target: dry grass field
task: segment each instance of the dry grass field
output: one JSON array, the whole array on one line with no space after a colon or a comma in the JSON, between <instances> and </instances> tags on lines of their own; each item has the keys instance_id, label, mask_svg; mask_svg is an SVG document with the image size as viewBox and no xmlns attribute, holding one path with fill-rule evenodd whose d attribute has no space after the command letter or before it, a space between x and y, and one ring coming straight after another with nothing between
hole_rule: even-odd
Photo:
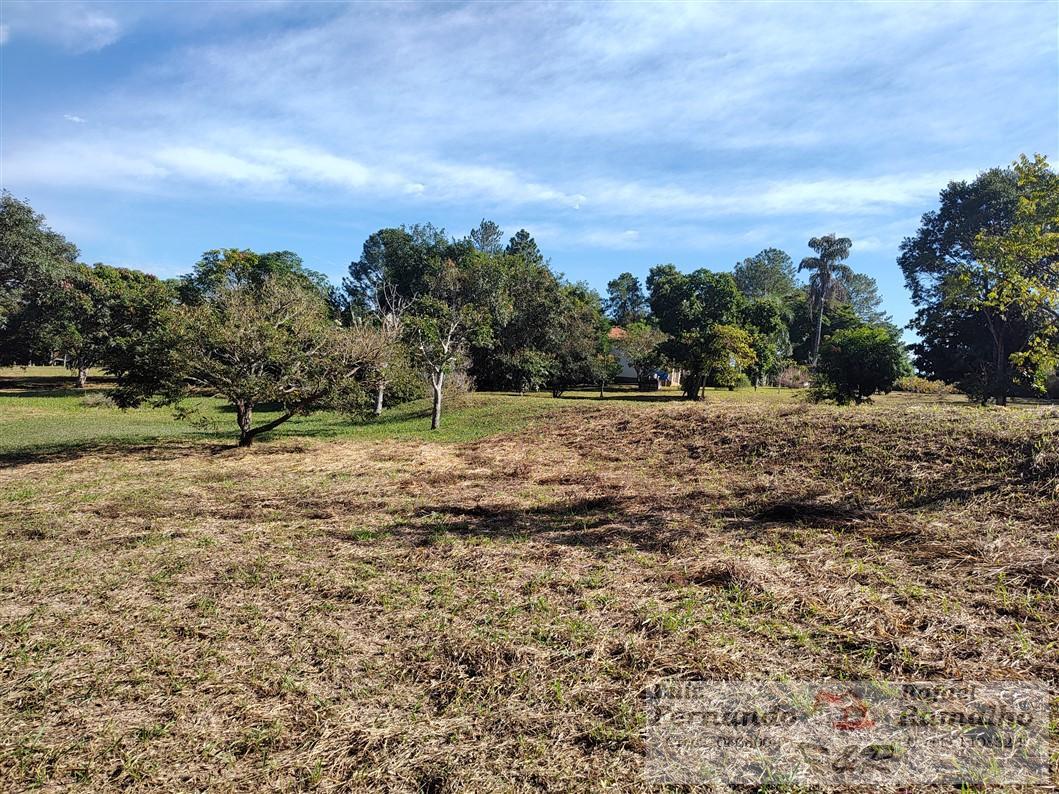
<instances>
[{"instance_id":1,"label":"dry grass field","mask_svg":"<svg viewBox=\"0 0 1059 794\"><path fill-rule=\"evenodd\" d=\"M6 790L421 790L636 790L642 788L644 691L670 679L861 678L1059 678L1059 410L1047 407L992 410L894 396L858 409L810 406L785 399L714 399L704 404L629 400L581 401L576 409L543 414L512 431L445 443L420 437L283 438L240 452L211 439L182 438L8 458L0 476L0 787Z\"/></svg>"}]
</instances>

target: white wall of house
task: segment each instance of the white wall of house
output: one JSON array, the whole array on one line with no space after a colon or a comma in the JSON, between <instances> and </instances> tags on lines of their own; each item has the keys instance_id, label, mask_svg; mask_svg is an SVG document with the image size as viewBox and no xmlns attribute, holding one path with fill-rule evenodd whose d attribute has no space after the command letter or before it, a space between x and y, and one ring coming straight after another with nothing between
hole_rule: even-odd
<instances>
[{"instance_id":1,"label":"white wall of house","mask_svg":"<svg viewBox=\"0 0 1059 794\"><path fill-rule=\"evenodd\" d=\"M613 345L612 351L622 368L621 372L616 376L616 381L621 382L629 382L633 383L637 382L637 374L635 369L631 366L627 357L618 345ZM681 382L681 371L669 372L669 377L672 385L679 385Z\"/></svg>"},{"instance_id":2,"label":"white wall of house","mask_svg":"<svg viewBox=\"0 0 1059 794\"><path fill-rule=\"evenodd\" d=\"M635 382L637 378L637 374L634 368L631 366L627 357L620 347L614 346L612 351L622 368L621 372L617 375L616 379L618 380Z\"/></svg>"}]
</instances>

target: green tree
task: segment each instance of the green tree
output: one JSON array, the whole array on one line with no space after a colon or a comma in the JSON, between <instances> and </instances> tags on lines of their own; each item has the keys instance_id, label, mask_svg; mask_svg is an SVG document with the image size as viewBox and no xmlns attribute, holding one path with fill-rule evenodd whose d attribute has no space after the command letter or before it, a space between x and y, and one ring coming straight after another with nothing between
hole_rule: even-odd
<instances>
[{"instance_id":1,"label":"green tree","mask_svg":"<svg viewBox=\"0 0 1059 794\"><path fill-rule=\"evenodd\" d=\"M772 297L782 298L792 293L797 289L796 278L796 271L790 256L782 250L768 247L752 257L744 259L734 267L733 275L740 290L746 298L751 300Z\"/></svg>"},{"instance_id":2,"label":"green tree","mask_svg":"<svg viewBox=\"0 0 1059 794\"><path fill-rule=\"evenodd\" d=\"M492 330L488 344L472 347L471 352L472 371L476 382L487 389L509 388L521 392L538 389L545 382L554 338L560 325L564 306L561 282L543 260L527 260L520 255L499 254L490 256L496 279L488 293L485 308L489 313Z\"/></svg>"},{"instance_id":3,"label":"green tree","mask_svg":"<svg viewBox=\"0 0 1059 794\"><path fill-rule=\"evenodd\" d=\"M917 235L904 239L898 261L917 311L911 325L920 339L913 347L917 368L926 375L959 384L961 388L984 403L991 399L1004 404L1013 386L1039 379L1040 366L1026 366L1011 359L1047 336L1041 323L1047 324L1047 312L1023 312L1033 304L990 299L998 273L979 259L981 239L1002 239L1014 225L1024 188L1015 169L992 168L971 181L950 182L940 193L938 209L923 214ZM1040 182L1047 191L1050 177Z\"/></svg>"},{"instance_id":4,"label":"green tree","mask_svg":"<svg viewBox=\"0 0 1059 794\"><path fill-rule=\"evenodd\" d=\"M34 355L33 342L34 331L42 320L42 301L57 290L63 278L77 263L79 252L75 245L47 226L44 216L35 212L27 202L16 199L6 190L0 193L0 361L27 361Z\"/></svg>"},{"instance_id":5,"label":"green tree","mask_svg":"<svg viewBox=\"0 0 1059 794\"><path fill-rule=\"evenodd\" d=\"M863 326L837 332L828 338L821 349L820 359L815 373L811 395L817 401L832 400L840 404L868 402L878 392L889 393L899 378L911 372L905 350L891 329L878 326Z\"/></svg>"},{"instance_id":6,"label":"green tree","mask_svg":"<svg viewBox=\"0 0 1059 794\"><path fill-rule=\"evenodd\" d=\"M750 301L742 311L742 327L747 331L754 354L754 360L745 367L746 373L755 389L767 379L778 375L782 361L789 353L791 349L789 331L790 316L785 303L777 296L766 296Z\"/></svg>"},{"instance_id":7,"label":"green tree","mask_svg":"<svg viewBox=\"0 0 1059 794\"><path fill-rule=\"evenodd\" d=\"M171 382L170 372L179 371L181 366L176 360L177 354L172 345L171 332L177 309L178 284L136 270L97 265L93 267L98 280L109 285L105 292L109 296L106 309L109 320L108 338L102 359L103 369L116 379L119 394L130 381L135 381L137 373L161 366L164 380Z\"/></svg>"},{"instance_id":8,"label":"green tree","mask_svg":"<svg viewBox=\"0 0 1059 794\"><path fill-rule=\"evenodd\" d=\"M738 325L745 300L730 273L715 273L702 269L686 274L681 273L671 264L652 267L647 280L651 309L660 329L670 337L661 347L669 360L688 372L683 381L685 392L690 399L698 399L705 379L715 360L712 355L716 348L713 330L715 326Z\"/></svg>"},{"instance_id":9,"label":"green tree","mask_svg":"<svg viewBox=\"0 0 1059 794\"><path fill-rule=\"evenodd\" d=\"M980 232L1001 233L1010 228L1018 201L1017 177L1011 169L994 168L982 173L972 182L952 181L939 193L939 208L923 214L917 234L902 241L898 262L913 302L918 308L943 303L947 294L946 285L953 273L978 266L974 254L975 240Z\"/></svg>"},{"instance_id":10,"label":"green tree","mask_svg":"<svg viewBox=\"0 0 1059 794\"><path fill-rule=\"evenodd\" d=\"M186 395L188 387L225 398L235 409L240 446L250 446L255 438L278 427L295 416L310 412L323 405L338 408L355 406L362 392L356 376L374 363L379 344L376 331L363 323L345 329L333 320L329 305L319 291L289 278L271 277L255 283L221 282L194 304L177 307L173 313L163 360L151 362L128 374L118 391L119 404L130 407L155 394L172 403ZM280 404L280 416L254 426L254 412L261 404Z\"/></svg>"},{"instance_id":11,"label":"green tree","mask_svg":"<svg viewBox=\"0 0 1059 794\"><path fill-rule=\"evenodd\" d=\"M797 293L784 302L785 309L789 314L788 331L791 342L791 354L795 361L808 365L811 360L813 343L815 338L817 317L814 309L815 301L807 286L803 291ZM821 337L824 341L828 336L845 329L859 327L864 324L848 303L834 300L822 320Z\"/></svg>"},{"instance_id":12,"label":"green tree","mask_svg":"<svg viewBox=\"0 0 1059 794\"><path fill-rule=\"evenodd\" d=\"M739 326L728 324L717 324L711 327L706 337L706 367L709 379L715 384L733 390L747 369L755 365L757 357L750 334Z\"/></svg>"},{"instance_id":13,"label":"green tree","mask_svg":"<svg viewBox=\"0 0 1059 794\"><path fill-rule=\"evenodd\" d=\"M621 370L620 363L611 350L605 347L596 352L590 361L593 382L598 383L600 388L599 397L603 399L606 384L611 382L617 377Z\"/></svg>"},{"instance_id":14,"label":"green tree","mask_svg":"<svg viewBox=\"0 0 1059 794\"><path fill-rule=\"evenodd\" d=\"M478 226L470 232L469 236L475 248L483 253L498 254L503 250L503 234L501 228L494 222L483 218Z\"/></svg>"},{"instance_id":15,"label":"green tree","mask_svg":"<svg viewBox=\"0 0 1059 794\"><path fill-rule=\"evenodd\" d=\"M380 229L369 236L363 245L360 258L350 263L347 276L343 280L343 290L348 312L354 316L363 316L373 311L379 291L385 285L386 291L398 301L409 302L425 291L436 269L436 263L449 255L451 244L444 231L428 224L405 227Z\"/></svg>"},{"instance_id":16,"label":"green tree","mask_svg":"<svg viewBox=\"0 0 1059 794\"><path fill-rule=\"evenodd\" d=\"M545 264L545 260L538 247L533 237L525 229L521 229L511 238L505 250L507 254L520 257L529 264Z\"/></svg>"},{"instance_id":17,"label":"green tree","mask_svg":"<svg viewBox=\"0 0 1059 794\"><path fill-rule=\"evenodd\" d=\"M192 272L181 279L180 295L183 302L193 304L205 301L232 287L245 286L251 289L260 289L267 281L278 280L295 282L301 287L317 291L322 295L328 295L331 289L327 279L323 274L305 268L301 257L290 251L259 253L246 249L227 248L210 250L204 253Z\"/></svg>"},{"instance_id":18,"label":"green tree","mask_svg":"<svg viewBox=\"0 0 1059 794\"><path fill-rule=\"evenodd\" d=\"M844 302L848 304L862 321L867 324L884 324L891 322L891 316L881 309L882 299L879 293L877 281L869 275L849 271L841 280L840 288Z\"/></svg>"},{"instance_id":19,"label":"green tree","mask_svg":"<svg viewBox=\"0 0 1059 794\"><path fill-rule=\"evenodd\" d=\"M852 271L841 261L848 257L853 243L849 238L840 238L833 234L811 238L807 245L818 255L804 258L799 265L799 271L804 270L810 271L810 293L813 299L812 307L815 318L815 328L809 363L814 367L818 360L822 333L825 308L833 296L836 288L840 283L839 279L851 277Z\"/></svg>"},{"instance_id":20,"label":"green tree","mask_svg":"<svg viewBox=\"0 0 1059 794\"><path fill-rule=\"evenodd\" d=\"M1008 361L1023 372L1038 391L1043 391L1048 377L1054 372L1059 361L1059 178L1049 167L1045 156L1037 155L1032 161L1023 154L1013 167L1017 182L1018 198L1011 225L1003 231L980 230L975 238L974 255L979 267L961 272L956 292L966 300L969 308L979 309L985 317L994 341L994 368L1002 375L1006 370ZM994 330L1001 318L1005 321L1010 316L1020 316L1031 330L1022 346L1013 350L1006 346L1004 336ZM995 398L998 405L1006 402L1006 377L998 377Z\"/></svg>"},{"instance_id":21,"label":"green tree","mask_svg":"<svg viewBox=\"0 0 1059 794\"><path fill-rule=\"evenodd\" d=\"M78 373L78 387L85 388L89 368L100 366L118 376L126 369L128 362L139 355L139 349L164 326L166 313L175 297L170 289L155 277L138 271L97 264L91 267L80 265L69 266L52 289L40 296L40 319L33 332L36 347L61 354L71 368Z\"/></svg>"},{"instance_id":22,"label":"green tree","mask_svg":"<svg viewBox=\"0 0 1059 794\"><path fill-rule=\"evenodd\" d=\"M407 380L406 374L410 364L407 348L404 343L405 318L413 301L399 294L395 286L384 281L378 283L371 299L370 314L360 322L370 322L378 333L380 344L377 358L370 374L370 384L375 393L374 416L382 416L388 387L396 381ZM353 315L350 319L353 325L358 321Z\"/></svg>"},{"instance_id":23,"label":"green tree","mask_svg":"<svg viewBox=\"0 0 1059 794\"><path fill-rule=\"evenodd\" d=\"M407 321L408 335L413 356L429 377L433 396L431 429L440 427L444 379L464 356L469 346L487 346L491 337L492 330L488 308L493 299L497 277L494 258L472 250L454 251L455 256L436 262L430 280L413 305Z\"/></svg>"},{"instance_id":24,"label":"green tree","mask_svg":"<svg viewBox=\"0 0 1059 794\"><path fill-rule=\"evenodd\" d=\"M548 347L550 359L547 384L554 397L560 397L564 391L580 384L590 383L605 384L616 376L616 360L610 352L599 294L582 284L564 284L560 291L560 301Z\"/></svg>"},{"instance_id":25,"label":"green tree","mask_svg":"<svg viewBox=\"0 0 1059 794\"><path fill-rule=\"evenodd\" d=\"M640 281L633 274L626 272L607 283L607 290L606 310L608 315L615 324L621 327L634 323L643 321L646 317L648 309L648 302L643 292Z\"/></svg>"}]
</instances>

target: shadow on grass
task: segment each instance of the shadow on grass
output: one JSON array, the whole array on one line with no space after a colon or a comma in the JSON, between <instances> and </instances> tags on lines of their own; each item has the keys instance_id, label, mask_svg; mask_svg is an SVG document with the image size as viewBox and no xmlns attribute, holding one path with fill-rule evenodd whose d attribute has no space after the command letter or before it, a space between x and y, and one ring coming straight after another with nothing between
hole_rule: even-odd
<instances>
[{"instance_id":1,"label":"shadow on grass","mask_svg":"<svg viewBox=\"0 0 1059 794\"><path fill-rule=\"evenodd\" d=\"M38 392L68 392L83 393L80 389L76 388L77 378L75 374L49 375L0 375L0 391L11 390L29 390L33 396L53 396L48 394L41 394ZM97 389L114 386L114 378L95 376L88 379L87 390ZM7 396L19 396L8 394Z\"/></svg>"},{"instance_id":2,"label":"shadow on grass","mask_svg":"<svg viewBox=\"0 0 1059 794\"><path fill-rule=\"evenodd\" d=\"M0 469L15 468L25 465L73 461L85 457L96 457L107 458L136 456L143 460L168 460L205 454L214 454L238 447L229 435L202 433L190 433L183 436L94 439L82 442L39 445L0 452ZM230 443L221 443L223 438Z\"/></svg>"},{"instance_id":3,"label":"shadow on grass","mask_svg":"<svg viewBox=\"0 0 1059 794\"><path fill-rule=\"evenodd\" d=\"M892 525L884 519L891 514L851 501L829 502L815 497L782 499L726 508L692 499L657 505L645 504L643 500L609 496L596 496L525 508L488 505L435 504L419 508L394 529L414 545L429 547L444 543L446 536L475 537L509 541L536 539L564 545L596 548L600 554L611 554L615 545L631 545L639 551L669 553L707 527L718 527L735 539L760 539L765 536L805 530L852 532L878 543L889 544L918 541L922 532L915 526ZM914 511L916 507L894 506L897 512ZM353 536L345 538L338 532L335 538L357 540Z\"/></svg>"},{"instance_id":4,"label":"shadow on grass","mask_svg":"<svg viewBox=\"0 0 1059 794\"><path fill-rule=\"evenodd\" d=\"M504 540L541 537L557 544L600 548L601 552L614 545L630 545L641 551L668 553L707 527L719 527L734 537L755 538L788 528L843 529L870 524L877 514L856 504L839 503L831 504L818 501L778 501L732 509L693 497L657 505L645 504L642 498L599 496L525 508L485 505L430 505L418 509L397 529L408 532L410 541L418 545L433 545L448 535L485 537Z\"/></svg>"},{"instance_id":5,"label":"shadow on grass","mask_svg":"<svg viewBox=\"0 0 1059 794\"><path fill-rule=\"evenodd\" d=\"M615 400L649 403L687 401L683 394L668 392L659 392L620 391L616 392L608 392L601 398L597 392L593 394L580 392L574 393L565 393L557 399L563 400L584 401L602 403Z\"/></svg>"},{"instance_id":6,"label":"shadow on grass","mask_svg":"<svg viewBox=\"0 0 1059 794\"><path fill-rule=\"evenodd\" d=\"M632 501L612 496L603 496L570 500L529 508L489 506L430 505L419 508L404 522L396 527L398 532L404 532L413 543L422 546L430 546L444 541L446 535L515 541L543 537L557 544L598 548L602 552L614 544L630 544L643 551L668 551L683 532L657 517L634 510Z\"/></svg>"},{"instance_id":7,"label":"shadow on grass","mask_svg":"<svg viewBox=\"0 0 1059 794\"><path fill-rule=\"evenodd\" d=\"M106 390L101 387L89 387L83 390L75 386L65 387L58 387L36 388L23 386L19 387L8 386L0 384L0 397L7 398L59 398L82 397L95 394L106 395Z\"/></svg>"},{"instance_id":8,"label":"shadow on grass","mask_svg":"<svg viewBox=\"0 0 1059 794\"><path fill-rule=\"evenodd\" d=\"M30 464L72 461L88 456L109 457L137 455L146 460L159 460L193 455L197 453L214 454L228 450L238 450L238 432L234 429L197 429L189 425L187 429L168 435L117 437L102 437L76 441L29 445L0 451L0 469L17 467ZM430 409L356 420L340 418L307 426L294 420L255 438L252 450L258 454L286 453L289 447L271 447L272 443L300 439L322 439L351 437L351 428L398 426L411 420L430 418ZM229 405L217 409L229 412Z\"/></svg>"}]
</instances>

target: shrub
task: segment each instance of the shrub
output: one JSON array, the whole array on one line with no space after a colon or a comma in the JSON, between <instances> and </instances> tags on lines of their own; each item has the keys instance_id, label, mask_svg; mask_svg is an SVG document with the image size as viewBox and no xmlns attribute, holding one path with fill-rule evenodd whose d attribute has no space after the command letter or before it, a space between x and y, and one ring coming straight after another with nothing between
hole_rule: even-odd
<instances>
[{"instance_id":1,"label":"shrub","mask_svg":"<svg viewBox=\"0 0 1059 794\"><path fill-rule=\"evenodd\" d=\"M455 404L459 404L463 398L475 390L474 379L469 372L466 362L461 362L447 377L444 383L443 388L445 399L451 401Z\"/></svg>"},{"instance_id":2,"label":"shrub","mask_svg":"<svg viewBox=\"0 0 1059 794\"><path fill-rule=\"evenodd\" d=\"M809 371L804 367L797 365L791 365L783 368L779 373L777 377L777 386L785 388L803 388L808 385L811 379Z\"/></svg>"},{"instance_id":3,"label":"shrub","mask_svg":"<svg viewBox=\"0 0 1059 794\"><path fill-rule=\"evenodd\" d=\"M874 326L863 326L839 331L831 336L821 348L820 357L810 396L814 401L833 400L839 404L862 403L870 400L875 393L891 391L899 378L909 370L905 348L888 328Z\"/></svg>"},{"instance_id":4,"label":"shrub","mask_svg":"<svg viewBox=\"0 0 1059 794\"><path fill-rule=\"evenodd\" d=\"M955 394L959 391L953 386L940 381L918 376L913 375L900 378L895 385L894 390L898 391L932 395Z\"/></svg>"}]
</instances>

